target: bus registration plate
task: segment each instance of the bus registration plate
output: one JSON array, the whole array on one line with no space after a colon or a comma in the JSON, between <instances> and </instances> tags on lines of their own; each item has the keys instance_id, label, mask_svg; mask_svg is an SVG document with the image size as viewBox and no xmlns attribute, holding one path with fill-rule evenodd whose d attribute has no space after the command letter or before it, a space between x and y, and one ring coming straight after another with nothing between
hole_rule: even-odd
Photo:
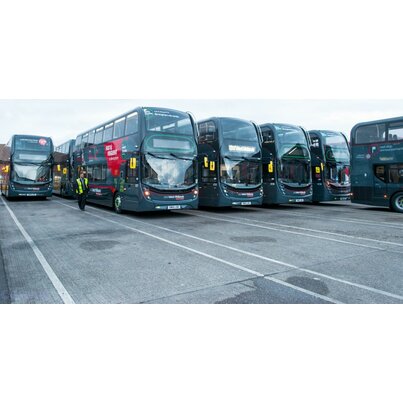
<instances>
[{"instance_id":1,"label":"bus registration plate","mask_svg":"<svg viewBox=\"0 0 403 403\"><path fill-rule=\"evenodd\" d=\"M181 209L181 206L179 205L170 205L166 207L169 209L167 210L174 210Z\"/></svg>"},{"instance_id":2,"label":"bus registration plate","mask_svg":"<svg viewBox=\"0 0 403 403\"><path fill-rule=\"evenodd\" d=\"M251 205L251 204L250 200L249 202L241 202L241 205Z\"/></svg>"},{"instance_id":3,"label":"bus registration plate","mask_svg":"<svg viewBox=\"0 0 403 403\"><path fill-rule=\"evenodd\" d=\"M295 202L300 203L304 202L304 199L295 199Z\"/></svg>"}]
</instances>

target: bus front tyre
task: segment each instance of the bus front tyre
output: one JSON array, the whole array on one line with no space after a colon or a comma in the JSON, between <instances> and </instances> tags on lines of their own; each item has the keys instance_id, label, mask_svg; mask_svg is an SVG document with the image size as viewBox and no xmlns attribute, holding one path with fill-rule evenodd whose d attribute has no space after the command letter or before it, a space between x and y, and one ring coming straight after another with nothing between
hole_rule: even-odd
<instances>
[{"instance_id":1,"label":"bus front tyre","mask_svg":"<svg viewBox=\"0 0 403 403\"><path fill-rule=\"evenodd\" d=\"M113 205L114 209L117 214L121 214L122 212L122 199L120 194L118 192L116 195L115 193Z\"/></svg>"},{"instance_id":2,"label":"bus front tyre","mask_svg":"<svg viewBox=\"0 0 403 403\"><path fill-rule=\"evenodd\" d=\"M391 206L394 211L399 213L403 213L403 192L398 192L400 193L395 194L392 199L391 202Z\"/></svg>"}]
</instances>

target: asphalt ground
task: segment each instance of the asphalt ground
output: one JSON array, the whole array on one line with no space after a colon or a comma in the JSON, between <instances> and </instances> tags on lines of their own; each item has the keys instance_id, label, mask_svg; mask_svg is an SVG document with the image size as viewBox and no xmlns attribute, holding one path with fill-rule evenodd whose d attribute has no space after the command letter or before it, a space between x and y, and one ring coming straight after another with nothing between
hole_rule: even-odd
<instances>
[{"instance_id":1,"label":"asphalt ground","mask_svg":"<svg viewBox=\"0 0 403 403\"><path fill-rule=\"evenodd\" d=\"M231 208L176 212L128 213L119 216L107 208L89 204L85 212L79 210L74 200L55 197L46 201L27 200L15 201L0 200L0 303L273 303L277 304L368 303L403 303L403 216L385 209L341 202L316 205L285 205L274 208Z\"/></svg>"}]
</instances>

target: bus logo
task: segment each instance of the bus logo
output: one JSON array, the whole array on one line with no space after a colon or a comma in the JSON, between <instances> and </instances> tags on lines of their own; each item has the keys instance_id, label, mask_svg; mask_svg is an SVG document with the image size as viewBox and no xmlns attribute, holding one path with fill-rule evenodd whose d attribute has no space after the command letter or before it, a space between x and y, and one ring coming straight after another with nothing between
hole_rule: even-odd
<instances>
[{"instance_id":1,"label":"bus logo","mask_svg":"<svg viewBox=\"0 0 403 403\"><path fill-rule=\"evenodd\" d=\"M45 146L47 144L47 140L43 138L40 138L42 139L38 139L40 140L38 141L41 146Z\"/></svg>"}]
</instances>

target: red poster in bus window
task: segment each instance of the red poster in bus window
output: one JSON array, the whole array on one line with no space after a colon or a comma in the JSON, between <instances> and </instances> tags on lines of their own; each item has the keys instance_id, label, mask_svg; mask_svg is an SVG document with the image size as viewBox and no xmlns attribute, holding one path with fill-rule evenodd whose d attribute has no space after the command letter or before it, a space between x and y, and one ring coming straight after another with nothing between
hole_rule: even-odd
<instances>
[{"instance_id":1,"label":"red poster in bus window","mask_svg":"<svg viewBox=\"0 0 403 403\"><path fill-rule=\"evenodd\" d=\"M41 146L45 146L47 144L47 140L43 138L40 138L42 139L38 139L40 140L38 141Z\"/></svg>"},{"instance_id":2,"label":"red poster in bus window","mask_svg":"<svg viewBox=\"0 0 403 403\"><path fill-rule=\"evenodd\" d=\"M112 142L104 143L104 150L108 168L113 176L120 176L120 166L123 162L122 157L122 139L119 139Z\"/></svg>"}]
</instances>

